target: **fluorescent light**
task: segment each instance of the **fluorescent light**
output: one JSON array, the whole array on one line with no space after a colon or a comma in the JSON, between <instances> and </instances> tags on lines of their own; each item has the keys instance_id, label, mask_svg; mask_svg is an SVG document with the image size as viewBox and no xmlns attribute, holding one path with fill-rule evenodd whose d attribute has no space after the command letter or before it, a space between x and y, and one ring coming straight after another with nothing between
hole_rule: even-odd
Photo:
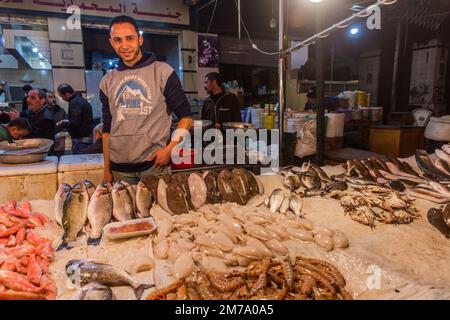
<instances>
[{"instance_id":1,"label":"fluorescent light","mask_svg":"<svg viewBox=\"0 0 450 320\"><path fill-rule=\"evenodd\" d=\"M33 46L32 50L35 54L36 53L39 51L38 48L34 47Z\"/></svg>"},{"instance_id":2,"label":"fluorescent light","mask_svg":"<svg viewBox=\"0 0 450 320\"><path fill-rule=\"evenodd\" d=\"M310 2L317 3L322 2L322 0L309 0Z\"/></svg>"},{"instance_id":3,"label":"fluorescent light","mask_svg":"<svg viewBox=\"0 0 450 320\"><path fill-rule=\"evenodd\" d=\"M61 27L62 30L66 30L66 27L64 26Z\"/></svg>"},{"instance_id":4,"label":"fluorescent light","mask_svg":"<svg viewBox=\"0 0 450 320\"><path fill-rule=\"evenodd\" d=\"M143 31L139 31L139 34L142 35L143 35L144 32Z\"/></svg>"},{"instance_id":5,"label":"fluorescent light","mask_svg":"<svg viewBox=\"0 0 450 320\"><path fill-rule=\"evenodd\" d=\"M42 53L40 52L39 51L38 55L41 59L42 58L44 57Z\"/></svg>"}]
</instances>

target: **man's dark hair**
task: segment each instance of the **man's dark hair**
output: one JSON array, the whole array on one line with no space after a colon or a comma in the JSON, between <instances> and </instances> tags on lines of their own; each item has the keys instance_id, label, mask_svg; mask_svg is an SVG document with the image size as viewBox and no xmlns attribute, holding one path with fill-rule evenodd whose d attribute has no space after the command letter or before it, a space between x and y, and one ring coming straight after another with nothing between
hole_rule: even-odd
<instances>
[{"instance_id":1,"label":"man's dark hair","mask_svg":"<svg viewBox=\"0 0 450 320\"><path fill-rule=\"evenodd\" d=\"M31 87L33 86L31 86L27 84L28 85L24 85L22 88L25 93L27 93L34 88Z\"/></svg>"},{"instance_id":2,"label":"man's dark hair","mask_svg":"<svg viewBox=\"0 0 450 320\"><path fill-rule=\"evenodd\" d=\"M222 80L221 76L220 74L216 72L212 72L212 73L207 74L205 78L211 81L216 80L217 84L217 85L221 87L223 83Z\"/></svg>"},{"instance_id":3,"label":"man's dark hair","mask_svg":"<svg viewBox=\"0 0 450 320\"><path fill-rule=\"evenodd\" d=\"M30 122L25 118L18 118L9 122L8 127L14 127L20 130L25 130L31 133L32 129Z\"/></svg>"},{"instance_id":4,"label":"man's dark hair","mask_svg":"<svg viewBox=\"0 0 450 320\"><path fill-rule=\"evenodd\" d=\"M65 95L67 93L72 94L74 93L74 89L68 84L64 83L60 85L59 84L57 91L63 95Z\"/></svg>"},{"instance_id":5,"label":"man's dark hair","mask_svg":"<svg viewBox=\"0 0 450 320\"><path fill-rule=\"evenodd\" d=\"M112 20L109 27L109 31L110 33L113 26L113 25L123 23L128 23L134 26L135 29L138 35L139 35L139 28L134 18L131 17L126 15L121 15L112 19Z\"/></svg>"},{"instance_id":6,"label":"man's dark hair","mask_svg":"<svg viewBox=\"0 0 450 320\"><path fill-rule=\"evenodd\" d=\"M46 99L46 90L38 88L33 88L29 91L37 91L38 93L38 97L41 99Z\"/></svg>"}]
</instances>

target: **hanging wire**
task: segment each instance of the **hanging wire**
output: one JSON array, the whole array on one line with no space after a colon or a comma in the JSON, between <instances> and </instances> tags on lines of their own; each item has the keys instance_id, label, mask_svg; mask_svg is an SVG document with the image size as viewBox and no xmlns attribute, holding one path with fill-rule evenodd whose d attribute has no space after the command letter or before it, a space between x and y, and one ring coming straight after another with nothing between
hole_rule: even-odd
<instances>
[{"instance_id":1,"label":"hanging wire","mask_svg":"<svg viewBox=\"0 0 450 320\"><path fill-rule=\"evenodd\" d=\"M247 29L241 14L239 14L239 7L237 1L238 0L234 0L235 6L236 4L236 9L238 10L238 14L245 32L246 32L249 42L252 48L257 51L263 54L268 55L278 55L281 53L279 52L267 52L258 48L258 46L253 42L249 32Z\"/></svg>"},{"instance_id":2,"label":"hanging wire","mask_svg":"<svg viewBox=\"0 0 450 320\"><path fill-rule=\"evenodd\" d=\"M212 14L211 18L210 19L209 26L208 24L207 32L205 33L209 33L212 23L214 19L215 13L217 8L218 0L215 0L214 8Z\"/></svg>"},{"instance_id":3,"label":"hanging wire","mask_svg":"<svg viewBox=\"0 0 450 320\"><path fill-rule=\"evenodd\" d=\"M337 23L326 29L314 35L286 50L285 53L288 54L310 45L315 42L316 39L321 38L326 38L331 33L337 29L341 29L345 28L349 26L351 21L357 18L370 16L371 12L377 7L383 5L387 6L395 4L399 0L376 0L378 2L366 8Z\"/></svg>"}]
</instances>

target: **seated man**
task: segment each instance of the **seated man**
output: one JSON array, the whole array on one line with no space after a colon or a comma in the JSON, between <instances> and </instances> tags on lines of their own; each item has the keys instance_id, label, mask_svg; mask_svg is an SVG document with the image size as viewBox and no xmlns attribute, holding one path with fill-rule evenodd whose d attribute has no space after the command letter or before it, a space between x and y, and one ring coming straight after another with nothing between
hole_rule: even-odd
<instances>
[{"instance_id":1,"label":"seated man","mask_svg":"<svg viewBox=\"0 0 450 320\"><path fill-rule=\"evenodd\" d=\"M89 145L86 145L81 143L77 143L77 144L74 148L74 154L99 154L103 153L103 145L102 141L103 127L103 123L99 123L93 130L94 143Z\"/></svg>"},{"instance_id":2,"label":"seated man","mask_svg":"<svg viewBox=\"0 0 450 320\"><path fill-rule=\"evenodd\" d=\"M41 138L45 139L54 140L55 138L55 124L52 117L51 112L45 107L46 95L45 91L41 89L33 89L29 91L27 99L28 105L28 110L21 113L16 111L8 112L8 114L11 120L15 120L21 116L27 118L31 125L32 129L31 133L26 138Z\"/></svg>"},{"instance_id":3,"label":"seated man","mask_svg":"<svg viewBox=\"0 0 450 320\"><path fill-rule=\"evenodd\" d=\"M18 118L6 124L0 124L0 142L6 140L10 143L14 142L14 140L20 140L29 135L32 129L30 124L28 120L24 118Z\"/></svg>"}]
</instances>

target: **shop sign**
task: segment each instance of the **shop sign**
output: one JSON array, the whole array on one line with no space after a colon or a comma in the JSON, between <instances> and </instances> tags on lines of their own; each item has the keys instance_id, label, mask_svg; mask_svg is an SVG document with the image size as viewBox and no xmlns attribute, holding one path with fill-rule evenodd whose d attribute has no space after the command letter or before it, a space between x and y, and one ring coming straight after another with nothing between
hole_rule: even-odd
<instances>
[{"instance_id":1,"label":"shop sign","mask_svg":"<svg viewBox=\"0 0 450 320\"><path fill-rule=\"evenodd\" d=\"M184 4L182 0L166 0L162 1L158 0L90 0L86 1L76 0L0 0L0 8L24 9L49 12L64 13L70 13L74 6L79 7L82 15L90 16L111 17L122 15L127 15L131 16L137 20L176 24L189 25L189 7Z\"/></svg>"}]
</instances>

